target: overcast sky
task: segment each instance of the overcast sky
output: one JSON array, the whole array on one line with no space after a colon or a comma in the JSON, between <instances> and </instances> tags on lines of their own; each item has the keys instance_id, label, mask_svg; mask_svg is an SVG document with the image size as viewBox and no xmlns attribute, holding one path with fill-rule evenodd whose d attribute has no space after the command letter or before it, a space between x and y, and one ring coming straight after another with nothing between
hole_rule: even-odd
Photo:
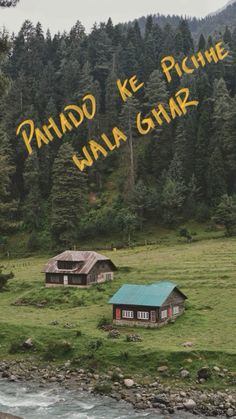
<instances>
[{"instance_id":1,"label":"overcast sky","mask_svg":"<svg viewBox=\"0 0 236 419\"><path fill-rule=\"evenodd\" d=\"M80 20L89 32L94 22L106 21L110 16L114 23L125 22L144 15L156 13L169 14L176 14L202 17L212 12L217 10L226 4L228 0L83 0L20 0L19 5L14 9L0 9L0 26L5 26L11 32L17 32L20 28L24 20L28 19L35 23L40 20L45 30L49 28L53 34L58 31L69 30L77 20Z\"/></svg>"}]
</instances>

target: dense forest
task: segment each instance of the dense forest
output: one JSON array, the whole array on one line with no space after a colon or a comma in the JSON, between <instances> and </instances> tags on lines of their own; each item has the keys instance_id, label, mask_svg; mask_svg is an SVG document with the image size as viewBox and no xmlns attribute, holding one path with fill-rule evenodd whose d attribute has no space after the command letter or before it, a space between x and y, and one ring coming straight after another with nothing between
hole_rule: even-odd
<instances>
[{"instance_id":1,"label":"dense forest","mask_svg":"<svg viewBox=\"0 0 236 419\"><path fill-rule=\"evenodd\" d=\"M1 34L0 119L0 242L6 252L8 236L24 230L29 236L29 250L36 250L41 247L61 247L78 245L83 238L115 234L122 234L125 242L130 240L136 229L145 229L146 222L174 227L189 219L201 221L209 220L218 211L218 219L225 210L229 220L229 231L235 211L236 171L236 29L229 29L225 24L223 35L193 37L187 20L180 19L176 25L159 25L151 15L145 19L145 28L141 30L138 20L128 25L113 25L111 18L107 23L95 24L88 35L79 20L69 33L59 33L52 37L48 30L45 35L39 22L36 26L26 20L17 35ZM24 119L32 119L37 126L43 126L51 115L56 120L63 108L70 103L80 104L83 96L90 92L96 97L98 108L94 121L88 121L72 132L29 155L22 139L16 136L16 128ZM159 102L166 103L168 99L180 86L189 87L194 98L200 101L199 107L189 111L186 116L178 118L169 125L153 129L149 135L142 138L135 129L134 118L140 109L144 115ZM167 55L174 55L178 60L199 50L203 50L222 40L230 51L229 58L220 63L208 66L192 75L176 79L168 85L160 70L160 60ZM98 141L102 132L109 134L114 126L119 126L129 133L128 141L106 158L102 158L84 172L78 171L71 158L74 153L78 154L91 138ZM134 97L123 104L115 82L135 75L146 84Z\"/></svg>"},{"instance_id":2,"label":"dense forest","mask_svg":"<svg viewBox=\"0 0 236 419\"><path fill-rule=\"evenodd\" d=\"M191 32L194 38L194 39L198 39L201 34L208 36L210 35L215 36L223 35L226 24L230 30L234 29L236 25L236 2L232 3L219 12L213 13L203 18L199 19L195 17L184 17L187 21ZM182 18L181 16L175 15L169 15L167 16L159 14L152 15L153 22L158 24L162 29L167 24L171 25L172 27L177 28ZM146 18L144 16L138 19L139 24L142 34L145 32ZM128 24L132 25L132 21Z\"/></svg>"}]
</instances>

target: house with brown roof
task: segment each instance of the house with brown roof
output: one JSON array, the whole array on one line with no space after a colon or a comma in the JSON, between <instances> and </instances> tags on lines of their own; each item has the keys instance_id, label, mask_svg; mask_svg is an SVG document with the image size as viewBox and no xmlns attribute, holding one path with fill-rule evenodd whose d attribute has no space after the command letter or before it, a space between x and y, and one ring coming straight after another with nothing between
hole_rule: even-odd
<instances>
[{"instance_id":1,"label":"house with brown roof","mask_svg":"<svg viewBox=\"0 0 236 419\"><path fill-rule=\"evenodd\" d=\"M105 256L93 251L70 251L68 250L54 257L48 261L43 270L45 274L45 283L46 287L71 286L83 288L87 288L96 283L101 283L106 281L113 280L113 275L117 268L111 260Z\"/></svg>"}]
</instances>

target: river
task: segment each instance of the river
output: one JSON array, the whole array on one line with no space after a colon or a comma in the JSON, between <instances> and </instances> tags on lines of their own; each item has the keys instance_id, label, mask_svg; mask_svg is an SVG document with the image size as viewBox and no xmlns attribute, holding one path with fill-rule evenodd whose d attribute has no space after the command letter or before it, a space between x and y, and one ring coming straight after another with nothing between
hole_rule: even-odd
<instances>
[{"instance_id":1,"label":"river","mask_svg":"<svg viewBox=\"0 0 236 419\"><path fill-rule=\"evenodd\" d=\"M62 419L124 419L128 418L133 419L145 418L150 419L164 419L164 416L153 411L136 411L128 404L122 401L118 402L108 397L103 397L95 396L89 393L66 390L56 387L41 388L31 384L10 383L6 381L0 380L0 411L22 417L24 419L54 419L58 418ZM200 416L193 415L183 412L169 416L173 419L207 419Z\"/></svg>"}]
</instances>

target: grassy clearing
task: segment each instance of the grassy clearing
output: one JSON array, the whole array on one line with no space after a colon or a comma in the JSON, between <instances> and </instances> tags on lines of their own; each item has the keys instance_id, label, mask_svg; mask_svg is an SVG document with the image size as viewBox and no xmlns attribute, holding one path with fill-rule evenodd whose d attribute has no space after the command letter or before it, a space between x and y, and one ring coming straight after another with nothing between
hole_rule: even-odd
<instances>
[{"instance_id":1,"label":"grassy clearing","mask_svg":"<svg viewBox=\"0 0 236 419\"><path fill-rule=\"evenodd\" d=\"M137 373L143 376L149 375L155 376L158 366L168 363L171 372L176 378L181 367L189 368L194 378L197 368L206 364L234 370L236 362L235 307L236 285L236 239L199 240L191 244L179 243L171 237L167 240L167 244L159 244L112 252L105 252L119 268L113 282L96 286L89 290L67 289L44 289L44 276L40 272L47 258L43 257L34 257L5 262L15 273L15 278L11 280L7 291L0 294L0 358L22 357L21 353L10 354L9 350L12 345L29 337L36 343L34 355L40 359L45 359L48 344L70 342L70 350L65 352L55 347L55 359L72 359L76 365L104 370L113 365L120 366L126 375ZM121 328L121 337L116 340L107 339L107 334L97 328L97 323L104 316L111 319L111 307L106 302L123 283L150 283L164 279L175 281L188 297L187 309L184 315L175 323L158 330L127 328ZM127 333L137 333L144 339L141 343L126 343ZM215 379L210 385L222 387L230 383ZM193 348L185 349L182 344L187 341L193 341ZM19 300L26 305L19 306L13 304ZM65 328L66 323L71 323L72 329ZM54 326L50 323L56 320L59 324ZM100 342L96 351L98 341Z\"/></svg>"}]
</instances>

